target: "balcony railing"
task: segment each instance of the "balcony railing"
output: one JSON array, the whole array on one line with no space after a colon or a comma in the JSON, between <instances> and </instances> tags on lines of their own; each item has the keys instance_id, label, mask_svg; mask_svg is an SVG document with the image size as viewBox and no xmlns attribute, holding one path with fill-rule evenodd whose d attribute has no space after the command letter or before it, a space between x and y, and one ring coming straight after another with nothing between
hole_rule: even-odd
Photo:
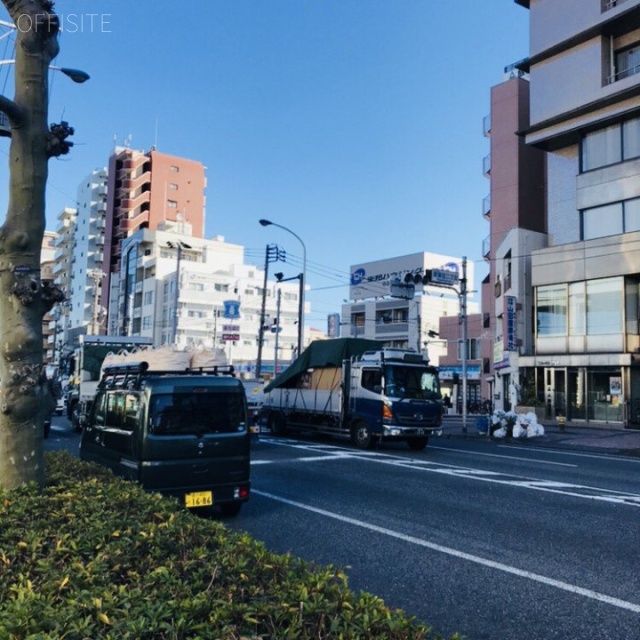
<instances>
[{"instance_id":1,"label":"balcony railing","mask_svg":"<svg viewBox=\"0 0 640 640\"><path fill-rule=\"evenodd\" d=\"M491 251L491 240L490 236L487 236L482 242L482 253L483 257L488 258L489 258Z\"/></svg>"},{"instance_id":2,"label":"balcony railing","mask_svg":"<svg viewBox=\"0 0 640 640\"><path fill-rule=\"evenodd\" d=\"M490 175L491 171L491 154L489 154L483 158L483 174L488 177Z\"/></svg>"},{"instance_id":3,"label":"balcony railing","mask_svg":"<svg viewBox=\"0 0 640 640\"><path fill-rule=\"evenodd\" d=\"M483 134L485 137L489 137L491 132L491 117L492 116L488 115L483 118Z\"/></svg>"},{"instance_id":4,"label":"balcony railing","mask_svg":"<svg viewBox=\"0 0 640 640\"><path fill-rule=\"evenodd\" d=\"M640 73L640 65L635 65L635 66L624 69L616 72L608 77L608 83L610 84L615 82L635 75Z\"/></svg>"},{"instance_id":5,"label":"balcony railing","mask_svg":"<svg viewBox=\"0 0 640 640\"><path fill-rule=\"evenodd\" d=\"M483 200L482 209L483 207L483 214L486 218L490 217L491 207L491 196L489 193Z\"/></svg>"}]
</instances>

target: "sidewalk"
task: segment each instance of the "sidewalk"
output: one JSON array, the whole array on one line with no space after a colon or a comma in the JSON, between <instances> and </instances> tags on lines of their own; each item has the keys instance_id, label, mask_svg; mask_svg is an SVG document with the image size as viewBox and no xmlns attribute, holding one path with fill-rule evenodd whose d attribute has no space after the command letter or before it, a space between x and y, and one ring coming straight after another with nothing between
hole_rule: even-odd
<instances>
[{"instance_id":1,"label":"sidewalk","mask_svg":"<svg viewBox=\"0 0 640 640\"><path fill-rule=\"evenodd\" d=\"M543 421L545 435L532 438L504 439L494 438L489 439L486 433L480 434L476 426L476 415L468 415L467 420L467 433L463 431L461 415L445 416L442 437L447 438L471 438L499 444L504 443L516 443L523 446L555 448L576 451L583 451L617 455L631 456L640 458L640 430L635 430L605 426L580 426L570 423L561 431L557 424Z\"/></svg>"}]
</instances>

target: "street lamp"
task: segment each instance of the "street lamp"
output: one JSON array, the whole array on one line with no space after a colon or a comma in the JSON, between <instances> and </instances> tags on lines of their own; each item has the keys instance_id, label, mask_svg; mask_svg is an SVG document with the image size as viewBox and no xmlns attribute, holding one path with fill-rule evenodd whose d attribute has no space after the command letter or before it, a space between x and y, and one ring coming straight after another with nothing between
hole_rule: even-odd
<instances>
[{"instance_id":1,"label":"street lamp","mask_svg":"<svg viewBox=\"0 0 640 640\"><path fill-rule=\"evenodd\" d=\"M166 246L177 250L176 277L174 296L174 311L172 321L172 332L171 343L175 346L177 339L178 308L179 300L180 270L181 257L183 249L192 249L191 245L188 244L181 241L167 241Z\"/></svg>"},{"instance_id":2,"label":"street lamp","mask_svg":"<svg viewBox=\"0 0 640 640\"><path fill-rule=\"evenodd\" d=\"M62 67L52 65L48 65L50 70L59 71L71 79L74 83L83 83L89 79L90 79L90 75L84 71L72 68ZM16 63L15 59L10 59L8 60L0 60L0 66L5 65L12 65Z\"/></svg>"},{"instance_id":3,"label":"street lamp","mask_svg":"<svg viewBox=\"0 0 640 640\"><path fill-rule=\"evenodd\" d=\"M300 296L300 308L298 334L298 356L302 353L304 334L304 299L306 280L306 246L302 239L294 232L290 229L284 226L266 219L260 219L259 222L262 226L274 226L283 229L292 235L301 243L303 250L303 270L301 275Z\"/></svg>"}]
</instances>

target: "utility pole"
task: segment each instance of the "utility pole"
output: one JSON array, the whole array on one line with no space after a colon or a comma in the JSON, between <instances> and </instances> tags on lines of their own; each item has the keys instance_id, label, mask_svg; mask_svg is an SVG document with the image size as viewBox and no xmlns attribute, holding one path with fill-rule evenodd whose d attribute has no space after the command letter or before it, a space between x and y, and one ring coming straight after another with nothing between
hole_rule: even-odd
<instances>
[{"instance_id":1,"label":"utility pole","mask_svg":"<svg viewBox=\"0 0 640 640\"><path fill-rule=\"evenodd\" d=\"M180 281L180 268L182 256L182 249L191 249L191 246L181 241L174 242L172 241L167 241L166 245L170 248L175 248L177 251L176 276L174 295L174 310L172 322L172 331L171 344L175 346L177 342L178 316L179 295Z\"/></svg>"},{"instance_id":2,"label":"utility pole","mask_svg":"<svg viewBox=\"0 0 640 640\"><path fill-rule=\"evenodd\" d=\"M467 301L467 259L465 255L462 260L462 277L460 281L460 318L462 338L462 348L461 352L462 362L462 387L463 433L467 433L467 371L468 349Z\"/></svg>"},{"instance_id":3,"label":"utility pole","mask_svg":"<svg viewBox=\"0 0 640 640\"><path fill-rule=\"evenodd\" d=\"M90 277L93 281L94 285L93 297L91 331L91 335L99 335L99 320L100 306L99 302L100 294L100 288L99 284L106 274L99 269L93 269L88 272L89 279Z\"/></svg>"},{"instance_id":4,"label":"utility pole","mask_svg":"<svg viewBox=\"0 0 640 640\"><path fill-rule=\"evenodd\" d=\"M258 351L256 365L256 378L261 378L262 360L262 354L264 341L264 337L266 314L266 304L268 277L268 267L270 262L276 261L281 257L279 248L275 245L267 245L265 253L264 280L263 285L261 306L260 321L258 332Z\"/></svg>"},{"instance_id":5,"label":"utility pole","mask_svg":"<svg viewBox=\"0 0 640 640\"><path fill-rule=\"evenodd\" d=\"M280 287L278 287L277 294L276 314L275 333L275 342L274 365L274 378L277 376L278 360L279 338L280 328L280 316L281 302L282 292Z\"/></svg>"}]
</instances>

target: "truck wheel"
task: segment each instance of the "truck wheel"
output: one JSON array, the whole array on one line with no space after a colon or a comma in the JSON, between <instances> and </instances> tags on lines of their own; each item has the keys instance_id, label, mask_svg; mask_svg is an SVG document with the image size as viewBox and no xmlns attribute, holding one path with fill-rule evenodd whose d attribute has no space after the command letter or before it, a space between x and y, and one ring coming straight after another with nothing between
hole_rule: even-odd
<instances>
[{"instance_id":1,"label":"truck wheel","mask_svg":"<svg viewBox=\"0 0 640 640\"><path fill-rule=\"evenodd\" d=\"M360 449L371 449L374 443L374 439L368 424L364 421L357 421L352 428L351 435L353 443Z\"/></svg>"},{"instance_id":2,"label":"truck wheel","mask_svg":"<svg viewBox=\"0 0 640 640\"><path fill-rule=\"evenodd\" d=\"M270 430L273 435L282 437L287 434L286 422L284 418L281 414L277 413L272 413L269 418L268 422Z\"/></svg>"},{"instance_id":3,"label":"truck wheel","mask_svg":"<svg viewBox=\"0 0 640 640\"><path fill-rule=\"evenodd\" d=\"M409 448L416 451L423 450L427 446L429 438L427 437L420 437L418 438L414 438L407 441Z\"/></svg>"}]
</instances>

